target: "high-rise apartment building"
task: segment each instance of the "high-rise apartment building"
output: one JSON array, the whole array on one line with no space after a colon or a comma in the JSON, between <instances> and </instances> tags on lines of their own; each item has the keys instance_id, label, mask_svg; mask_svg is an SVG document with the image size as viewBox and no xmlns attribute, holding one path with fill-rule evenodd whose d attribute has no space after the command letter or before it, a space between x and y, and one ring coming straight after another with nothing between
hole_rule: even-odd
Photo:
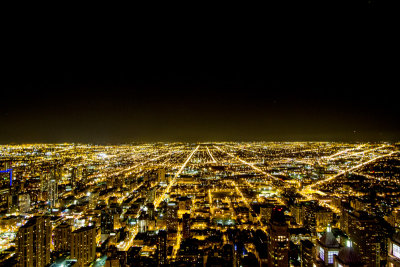
<instances>
[{"instance_id":1,"label":"high-rise apartment building","mask_svg":"<svg viewBox=\"0 0 400 267\"><path fill-rule=\"evenodd\" d=\"M47 195L48 201L50 208L55 208L58 204L58 184L60 180L61 176L61 171L59 167L57 165L53 170L50 178L48 181L47 191Z\"/></svg>"},{"instance_id":2,"label":"high-rise apartment building","mask_svg":"<svg viewBox=\"0 0 400 267\"><path fill-rule=\"evenodd\" d=\"M44 267L50 263L50 252L51 232L50 219L44 216L35 216L19 229L16 239L17 254L18 260L18 267Z\"/></svg>"},{"instance_id":3,"label":"high-rise apartment building","mask_svg":"<svg viewBox=\"0 0 400 267\"><path fill-rule=\"evenodd\" d=\"M191 221L190 218L190 214L186 213L184 215L183 213L182 228L182 237L185 239L190 238L190 225Z\"/></svg>"},{"instance_id":4,"label":"high-rise apartment building","mask_svg":"<svg viewBox=\"0 0 400 267\"><path fill-rule=\"evenodd\" d=\"M306 228L309 229L312 235L316 235L316 219L315 214L318 209L318 205L317 201L308 201L303 203L302 207L303 223Z\"/></svg>"},{"instance_id":5,"label":"high-rise apartment building","mask_svg":"<svg viewBox=\"0 0 400 267\"><path fill-rule=\"evenodd\" d=\"M166 216L167 224L167 230L170 231L176 230L178 226L178 219L177 221L178 215L178 206L176 202L169 202L167 205L167 212Z\"/></svg>"},{"instance_id":6,"label":"high-rise apartment building","mask_svg":"<svg viewBox=\"0 0 400 267\"><path fill-rule=\"evenodd\" d=\"M375 218L370 216L365 212L360 211L356 211L348 214L348 235L354 246L356 250L358 250L361 256L363 262L365 262L368 266L372 267L376 267L380 266L380 240L378 228L379 226Z\"/></svg>"},{"instance_id":7,"label":"high-rise apartment building","mask_svg":"<svg viewBox=\"0 0 400 267\"><path fill-rule=\"evenodd\" d=\"M69 224L65 223L62 223L54 229L53 238L54 250L59 252L63 252L70 251L71 239L71 234L72 228Z\"/></svg>"},{"instance_id":8,"label":"high-rise apartment building","mask_svg":"<svg viewBox=\"0 0 400 267\"><path fill-rule=\"evenodd\" d=\"M87 266L95 260L96 254L96 230L94 225L92 226L80 228L71 233L71 253L70 257L77 260L77 266Z\"/></svg>"},{"instance_id":9,"label":"high-rise apartment building","mask_svg":"<svg viewBox=\"0 0 400 267\"><path fill-rule=\"evenodd\" d=\"M309 240L305 239L307 240L301 240L300 250L301 266L302 267L313 267L313 255L315 248L314 244Z\"/></svg>"},{"instance_id":10,"label":"high-rise apartment building","mask_svg":"<svg viewBox=\"0 0 400 267\"><path fill-rule=\"evenodd\" d=\"M157 241L157 260L158 266L166 266L167 264L167 233L165 230L161 230L160 232L159 230Z\"/></svg>"},{"instance_id":11,"label":"high-rise apartment building","mask_svg":"<svg viewBox=\"0 0 400 267\"><path fill-rule=\"evenodd\" d=\"M274 266L281 267L289 265L289 237L288 226L285 220L282 208L274 208L271 215L271 219L268 225L268 266Z\"/></svg>"},{"instance_id":12,"label":"high-rise apartment building","mask_svg":"<svg viewBox=\"0 0 400 267\"><path fill-rule=\"evenodd\" d=\"M114 214L109 210L102 210L101 213L101 234L107 234L111 233L114 229Z\"/></svg>"}]
</instances>

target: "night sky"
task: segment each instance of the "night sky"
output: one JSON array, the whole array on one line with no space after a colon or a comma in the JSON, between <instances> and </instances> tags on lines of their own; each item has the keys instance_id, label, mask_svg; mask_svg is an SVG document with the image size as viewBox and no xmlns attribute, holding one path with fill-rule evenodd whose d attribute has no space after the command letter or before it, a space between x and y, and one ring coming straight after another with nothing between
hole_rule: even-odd
<instances>
[{"instance_id":1,"label":"night sky","mask_svg":"<svg viewBox=\"0 0 400 267\"><path fill-rule=\"evenodd\" d=\"M47 21L37 24L13 25L4 36L7 44L3 52L2 91L0 144L32 142L86 142L103 144L150 141L369 141L398 140L400 136L398 74L393 67L395 47L388 20L376 6L364 7L357 11L361 19L354 19L348 24L343 22L306 20L301 22L269 19L260 14L243 17L238 14L205 23L198 15L193 24L184 19L165 22L142 20L112 26L101 22L73 25L66 23L57 26Z\"/></svg>"}]
</instances>

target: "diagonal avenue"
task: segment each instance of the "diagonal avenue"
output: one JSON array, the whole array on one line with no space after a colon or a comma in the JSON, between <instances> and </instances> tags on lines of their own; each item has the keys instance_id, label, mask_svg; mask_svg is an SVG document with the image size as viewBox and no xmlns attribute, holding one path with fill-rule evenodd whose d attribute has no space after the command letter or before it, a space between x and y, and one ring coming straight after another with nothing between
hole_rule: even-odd
<instances>
[{"instance_id":1,"label":"diagonal avenue","mask_svg":"<svg viewBox=\"0 0 400 267\"><path fill-rule=\"evenodd\" d=\"M160 196L160 197L155 200L154 203L154 208L156 209L164 198L165 194L167 194L172 186L175 184L177 178L184 169L192 157L197 151L199 149L200 145L198 145L191 153L181 167L176 173L174 177L168 185L164 191Z\"/></svg>"}]
</instances>

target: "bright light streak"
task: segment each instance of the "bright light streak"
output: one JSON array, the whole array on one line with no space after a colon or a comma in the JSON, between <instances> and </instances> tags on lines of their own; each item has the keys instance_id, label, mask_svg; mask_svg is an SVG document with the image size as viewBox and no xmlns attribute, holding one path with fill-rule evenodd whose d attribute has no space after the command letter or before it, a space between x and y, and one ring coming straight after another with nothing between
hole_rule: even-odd
<instances>
[{"instance_id":1,"label":"bright light streak","mask_svg":"<svg viewBox=\"0 0 400 267\"><path fill-rule=\"evenodd\" d=\"M253 212L253 214L256 214L249 203L247 201L240 189L238 188L236 183L233 181L232 180L233 186L234 184L235 189L239 194L241 197L243 201L249 209L249 210ZM259 217L258 215L257 218L257 219L262 227L264 226L262 222Z\"/></svg>"},{"instance_id":2,"label":"bright light streak","mask_svg":"<svg viewBox=\"0 0 400 267\"><path fill-rule=\"evenodd\" d=\"M338 177L346 173L357 169L362 167L379 159L390 156L394 154L399 153L398 151L393 151L393 152L383 155L379 156L365 162L359 164L349 169L343 171L339 173L338 174L323 180L321 180L309 186L311 188L312 188L323 183L325 183L337 178Z\"/></svg>"},{"instance_id":3,"label":"bright light streak","mask_svg":"<svg viewBox=\"0 0 400 267\"><path fill-rule=\"evenodd\" d=\"M173 253L172 258L175 259L178 251L179 251L182 235L182 230L180 224L178 227L177 238L175 246L173 248Z\"/></svg>"},{"instance_id":4,"label":"bright light streak","mask_svg":"<svg viewBox=\"0 0 400 267\"><path fill-rule=\"evenodd\" d=\"M362 147L366 146L366 144L361 144L363 145L358 146L355 148L350 148L339 152L335 154L329 156L324 159L330 159L338 156L345 153L359 149Z\"/></svg>"},{"instance_id":5,"label":"bright light streak","mask_svg":"<svg viewBox=\"0 0 400 267\"><path fill-rule=\"evenodd\" d=\"M388 147L388 145L382 145L382 146L375 148L370 149L358 152L349 154L342 157L340 158L342 159L358 155L367 153L373 151L384 148L384 147Z\"/></svg>"},{"instance_id":6,"label":"bright light streak","mask_svg":"<svg viewBox=\"0 0 400 267\"><path fill-rule=\"evenodd\" d=\"M152 161L154 161L158 159L166 156L172 153L173 152L169 152L167 153L166 153L157 157L153 158L141 163L135 165L120 171L114 174L114 175L118 175L122 173L122 172L126 172L131 170L134 169L139 166L144 165Z\"/></svg>"},{"instance_id":7,"label":"bright light streak","mask_svg":"<svg viewBox=\"0 0 400 267\"><path fill-rule=\"evenodd\" d=\"M277 178L255 166L251 163L245 161L240 158L239 157L232 154L223 150L217 146L213 146L222 152L227 154L233 158L235 158L242 163L263 174L275 180L281 181L281 179Z\"/></svg>"},{"instance_id":8,"label":"bright light streak","mask_svg":"<svg viewBox=\"0 0 400 267\"><path fill-rule=\"evenodd\" d=\"M184 163L175 175L160 197L154 202L154 208L156 209L159 205L163 199L165 195L166 194L168 193L170 189L175 183L177 178L184 169L187 164L195 153L196 153L200 146L199 144L191 153L188 157Z\"/></svg>"}]
</instances>

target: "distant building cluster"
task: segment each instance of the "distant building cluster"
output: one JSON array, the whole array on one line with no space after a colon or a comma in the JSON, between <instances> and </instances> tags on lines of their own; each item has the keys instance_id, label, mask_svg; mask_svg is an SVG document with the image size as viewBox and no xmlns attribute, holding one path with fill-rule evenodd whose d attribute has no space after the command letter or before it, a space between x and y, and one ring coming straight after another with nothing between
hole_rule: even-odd
<instances>
[{"instance_id":1,"label":"distant building cluster","mask_svg":"<svg viewBox=\"0 0 400 267\"><path fill-rule=\"evenodd\" d=\"M380 143L364 143L292 142L276 143L268 142L232 143L162 143L103 146L79 144L35 144L0 146L0 266L53 266L233 266L361 267L400 267L400 144Z\"/></svg>"}]
</instances>

